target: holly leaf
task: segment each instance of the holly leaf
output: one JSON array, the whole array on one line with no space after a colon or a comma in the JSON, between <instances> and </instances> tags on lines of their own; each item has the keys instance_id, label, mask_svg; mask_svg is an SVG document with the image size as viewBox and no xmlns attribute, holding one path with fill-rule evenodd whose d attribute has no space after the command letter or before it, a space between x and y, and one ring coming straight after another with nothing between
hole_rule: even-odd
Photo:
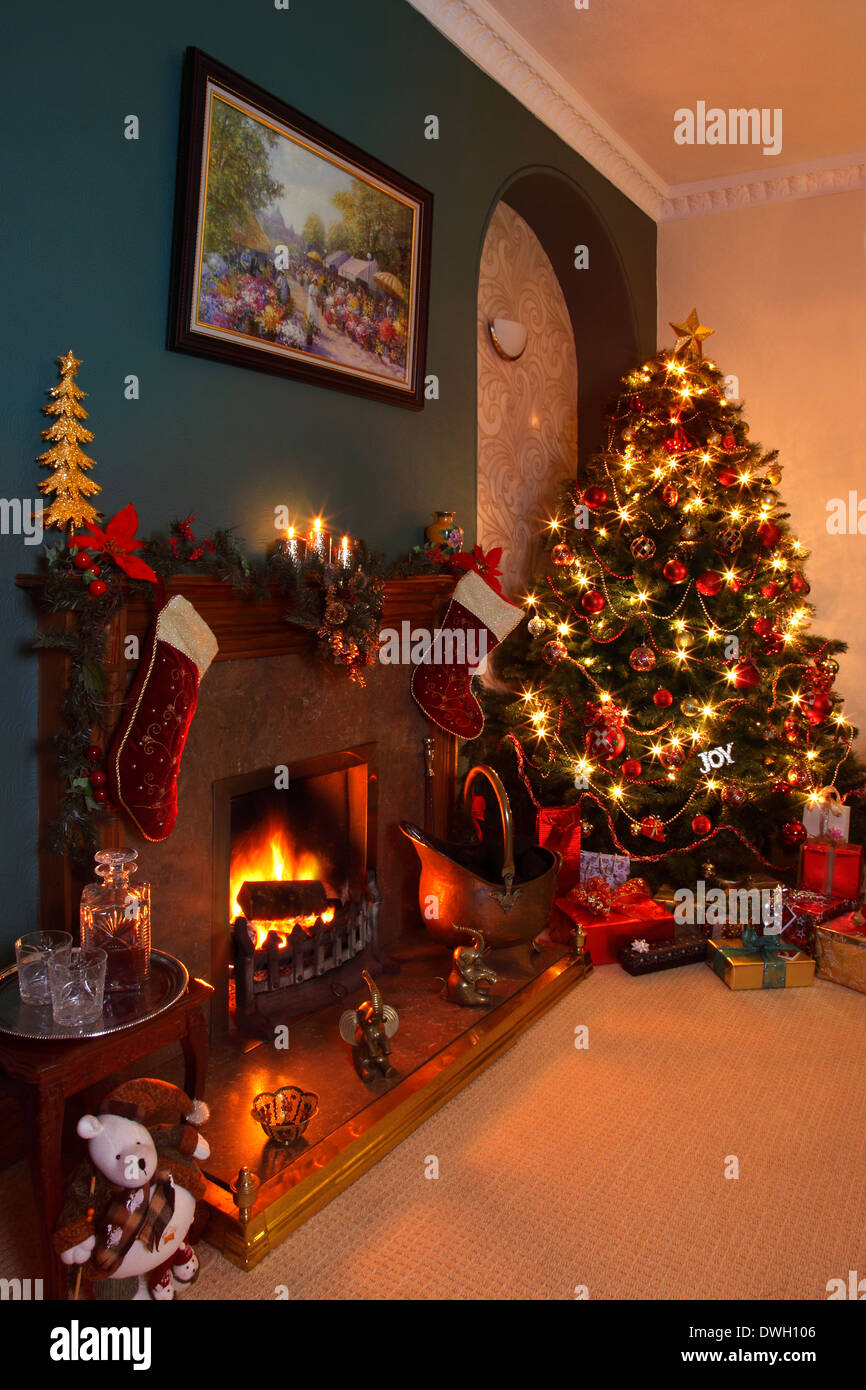
<instances>
[{"instance_id":1,"label":"holly leaf","mask_svg":"<svg viewBox=\"0 0 866 1390\"><path fill-rule=\"evenodd\" d=\"M106 679L105 672L100 664L88 659L84 659L81 664L81 676L87 693L94 698L99 696L105 691Z\"/></svg>"}]
</instances>

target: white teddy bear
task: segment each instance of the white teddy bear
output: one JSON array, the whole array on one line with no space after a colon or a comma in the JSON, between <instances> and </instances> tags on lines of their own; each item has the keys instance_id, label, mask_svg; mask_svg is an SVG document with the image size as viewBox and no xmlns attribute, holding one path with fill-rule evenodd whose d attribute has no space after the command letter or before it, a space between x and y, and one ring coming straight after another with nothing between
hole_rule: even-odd
<instances>
[{"instance_id":1,"label":"white teddy bear","mask_svg":"<svg viewBox=\"0 0 866 1390\"><path fill-rule=\"evenodd\" d=\"M209 1157L210 1147L193 1126L203 1123L209 1115L204 1102L190 1100L180 1089L155 1080L127 1082L108 1097L99 1116L83 1115L76 1131L87 1142L89 1161L74 1177L54 1240L62 1261L69 1265L86 1265L95 1298L172 1299L177 1286L191 1283L198 1274L198 1258L185 1241L195 1215L196 1199L204 1193L204 1183L194 1159Z\"/></svg>"}]
</instances>

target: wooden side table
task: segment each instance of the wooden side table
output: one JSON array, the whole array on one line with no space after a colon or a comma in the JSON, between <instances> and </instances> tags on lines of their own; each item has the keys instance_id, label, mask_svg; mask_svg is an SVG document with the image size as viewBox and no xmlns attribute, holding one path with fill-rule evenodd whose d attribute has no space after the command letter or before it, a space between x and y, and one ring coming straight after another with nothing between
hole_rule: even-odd
<instances>
[{"instance_id":1,"label":"wooden side table","mask_svg":"<svg viewBox=\"0 0 866 1390\"><path fill-rule=\"evenodd\" d=\"M61 1143L66 1099L172 1043L179 1042L185 1059L185 1091L193 1098L203 1099L209 1053L209 1034L204 1008L214 988L200 979L191 979L184 995L164 1012L134 1027L101 1037L80 1041L36 1041L0 1034L0 1064L15 1088L23 1092L34 1153L33 1180L42 1226L46 1296L52 1299L65 1298L64 1267L54 1252L53 1234L62 1206Z\"/></svg>"}]
</instances>

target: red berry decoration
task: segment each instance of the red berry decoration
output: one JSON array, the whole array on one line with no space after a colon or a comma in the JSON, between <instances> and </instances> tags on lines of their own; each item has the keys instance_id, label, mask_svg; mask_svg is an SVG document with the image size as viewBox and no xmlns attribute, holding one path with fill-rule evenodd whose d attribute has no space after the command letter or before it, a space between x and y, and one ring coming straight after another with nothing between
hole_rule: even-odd
<instances>
[{"instance_id":1,"label":"red berry decoration","mask_svg":"<svg viewBox=\"0 0 866 1390\"><path fill-rule=\"evenodd\" d=\"M621 765L621 771L624 778L629 781L635 781L641 777L643 770L642 764L636 759L631 758L623 761Z\"/></svg>"},{"instance_id":2,"label":"red berry decoration","mask_svg":"<svg viewBox=\"0 0 866 1390\"><path fill-rule=\"evenodd\" d=\"M672 508L676 506L679 499L679 493L677 488L673 484L668 484L662 490L662 499L667 506Z\"/></svg>"},{"instance_id":3,"label":"red berry decoration","mask_svg":"<svg viewBox=\"0 0 866 1390\"><path fill-rule=\"evenodd\" d=\"M731 433L727 433L722 439L722 446L725 451L732 452L736 449L737 445L735 436Z\"/></svg>"},{"instance_id":4,"label":"red berry decoration","mask_svg":"<svg viewBox=\"0 0 866 1390\"><path fill-rule=\"evenodd\" d=\"M769 548L774 547L781 538L782 534L781 530L775 523L769 522L764 522L758 528L757 534L763 546Z\"/></svg>"},{"instance_id":5,"label":"red berry decoration","mask_svg":"<svg viewBox=\"0 0 866 1390\"><path fill-rule=\"evenodd\" d=\"M86 748L85 754L87 761L95 763L101 761L103 754L102 750L99 746L91 745Z\"/></svg>"},{"instance_id":6,"label":"red berry decoration","mask_svg":"<svg viewBox=\"0 0 866 1390\"><path fill-rule=\"evenodd\" d=\"M642 398L636 394L630 401L630 409L636 413L642 413L644 409Z\"/></svg>"},{"instance_id":7,"label":"red berry decoration","mask_svg":"<svg viewBox=\"0 0 866 1390\"><path fill-rule=\"evenodd\" d=\"M689 441L687 436L683 430L678 426L673 435L666 438L663 442L663 446L669 454L681 453L687 451L689 447Z\"/></svg>"},{"instance_id":8,"label":"red berry decoration","mask_svg":"<svg viewBox=\"0 0 866 1390\"><path fill-rule=\"evenodd\" d=\"M642 819L640 823L640 830L642 835L655 841L663 841L665 837L663 823L656 817L649 816Z\"/></svg>"},{"instance_id":9,"label":"red berry decoration","mask_svg":"<svg viewBox=\"0 0 866 1390\"><path fill-rule=\"evenodd\" d=\"M93 562L88 552L79 550L76 554L73 560L73 565L80 570L85 570L90 568Z\"/></svg>"},{"instance_id":10,"label":"red berry decoration","mask_svg":"<svg viewBox=\"0 0 866 1390\"><path fill-rule=\"evenodd\" d=\"M774 629L772 620L765 618L759 618L753 624L753 630L757 636L764 638L769 637Z\"/></svg>"},{"instance_id":11,"label":"red berry decoration","mask_svg":"<svg viewBox=\"0 0 866 1390\"><path fill-rule=\"evenodd\" d=\"M672 559L667 561L663 568L663 575L672 583L679 584L685 581L688 576L688 571L686 566L680 561L676 559Z\"/></svg>"},{"instance_id":12,"label":"red berry decoration","mask_svg":"<svg viewBox=\"0 0 866 1390\"><path fill-rule=\"evenodd\" d=\"M584 504L591 510L596 510L604 506L608 500L608 494L605 488L596 485L588 488L585 492L583 498Z\"/></svg>"},{"instance_id":13,"label":"red berry decoration","mask_svg":"<svg viewBox=\"0 0 866 1390\"><path fill-rule=\"evenodd\" d=\"M660 708L667 708L673 703L673 696L671 692L664 688L659 688L655 693L653 697L654 704Z\"/></svg>"},{"instance_id":14,"label":"red berry decoration","mask_svg":"<svg viewBox=\"0 0 866 1390\"><path fill-rule=\"evenodd\" d=\"M784 646L784 641L780 634L774 631L765 640L765 650L767 654L774 655L782 651Z\"/></svg>"},{"instance_id":15,"label":"red berry decoration","mask_svg":"<svg viewBox=\"0 0 866 1390\"><path fill-rule=\"evenodd\" d=\"M591 590L582 596L581 605L586 613L594 615L600 613L605 606L605 598L598 590Z\"/></svg>"},{"instance_id":16,"label":"red berry decoration","mask_svg":"<svg viewBox=\"0 0 866 1390\"><path fill-rule=\"evenodd\" d=\"M790 848L797 848L805 842L807 838L807 834L805 826L800 821L791 821L784 824L781 829L781 837L785 845Z\"/></svg>"},{"instance_id":17,"label":"red berry decoration","mask_svg":"<svg viewBox=\"0 0 866 1390\"><path fill-rule=\"evenodd\" d=\"M735 484L738 480L738 474L735 469L728 467L724 467L717 473L717 479L720 485L724 487L729 487Z\"/></svg>"},{"instance_id":18,"label":"red berry decoration","mask_svg":"<svg viewBox=\"0 0 866 1390\"><path fill-rule=\"evenodd\" d=\"M791 795L792 789L785 778L779 778L771 785L771 790L774 795L782 797Z\"/></svg>"},{"instance_id":19,"label":"red berry decoration","mask_svg":"<svg viewBox=\"0 0 866 1390\"><path fill-rule=\"evenodd\" d=\"M93 770L88 774L91 785L95 788L100 788L105 786L107 781L107 777L105 772L100 770Z\"/></svg>"},{"instance_id":20,"label":"red berry decoration","mask_svg":"<svg viewBox=\"0 0 866 1390\"><path fill-rule=\"evenodd\" d=\"M692 819L691 827L694 834L700 836L704 836L708 834L712 828L712 824L709 818L703 814L698 814Z\"/></svg>"},{"instance_id":21,"label":"red berry decoration","mask_svg":"<svg viewBox=\"0 0 866 1390\"><path fill-rule=\"evenodd\" d=\"M801 573L796 572L791 575L789 582L789 586L792 591L800 594L807 595L810 591L810 585Z\"/></svg>"},{"instance_id":22,"label":"red berry decoration","mask_svg":"<svg viewBox=\"0 0 866 1390\"><path fill-rule=\"evenodd\" d=\"M780 591L781 587L778 583L772 581L762 587L760 591L762 597L769 599L775 599Z\"/></svg>"},{"instance_id":23,"label":"red berry decoration","mask_svg":"<svg viewBox=\"0 0 866 1390\"><path fill-rule=\"evenodd\" d=\"M749 690L754 689L760 684L761 676L757 667L751 662L739 662L734 668L734 684L738 690Z\"/></svg>"},{"instance_id":24,"label":"red berry decoration","mask_svg":"<svg viewBox=\"0 0 866 1390\"><path fill-rule=\"evenodd\" d=\"M89 583L88 590L92 597L101 597L106 593L107 589L106 583L100 579L95 579Z\"/></svg>"},{"instance_id":25,"label":"red berry decoration","mask_svg":"<svg viewBox=\"0 0 866 1390\"><path fill-rule=\"evenodd\" d=\"M713 570L702 573L696 580L696 586L701 596L710 597L717 595L720 591L722 587L723 581L721 574Z\"/></svg>"}]
</instances>

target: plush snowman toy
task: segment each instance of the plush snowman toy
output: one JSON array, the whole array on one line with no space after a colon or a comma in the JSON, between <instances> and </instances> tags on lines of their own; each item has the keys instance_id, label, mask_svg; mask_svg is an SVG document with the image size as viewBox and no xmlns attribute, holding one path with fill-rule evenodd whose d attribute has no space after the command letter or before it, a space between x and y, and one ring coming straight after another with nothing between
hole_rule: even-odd
<instances>
[{"instance_id":1,"label":"plush snowman toy","mask_svg":"<svg viewBox=\"0 0 866 1390\"><path fill-rule=\"evenodd\" d=\"M148 1079L125 1083L106 1099L99 1115L83 1115L76 1130L87 1143L88 1161L73 1177L55 1237L55 1245L65 1265L85 1265L93 1298L172 1299L178 1286L191 1283L198 1274L198 1259L185 1240L194 1218L197 1198L204 1194L204 1182L195 1160L209 1157L210 1147L195 1128L209 1117L207 1107L167 1083Z\"/></svg>"}]
</instances>

